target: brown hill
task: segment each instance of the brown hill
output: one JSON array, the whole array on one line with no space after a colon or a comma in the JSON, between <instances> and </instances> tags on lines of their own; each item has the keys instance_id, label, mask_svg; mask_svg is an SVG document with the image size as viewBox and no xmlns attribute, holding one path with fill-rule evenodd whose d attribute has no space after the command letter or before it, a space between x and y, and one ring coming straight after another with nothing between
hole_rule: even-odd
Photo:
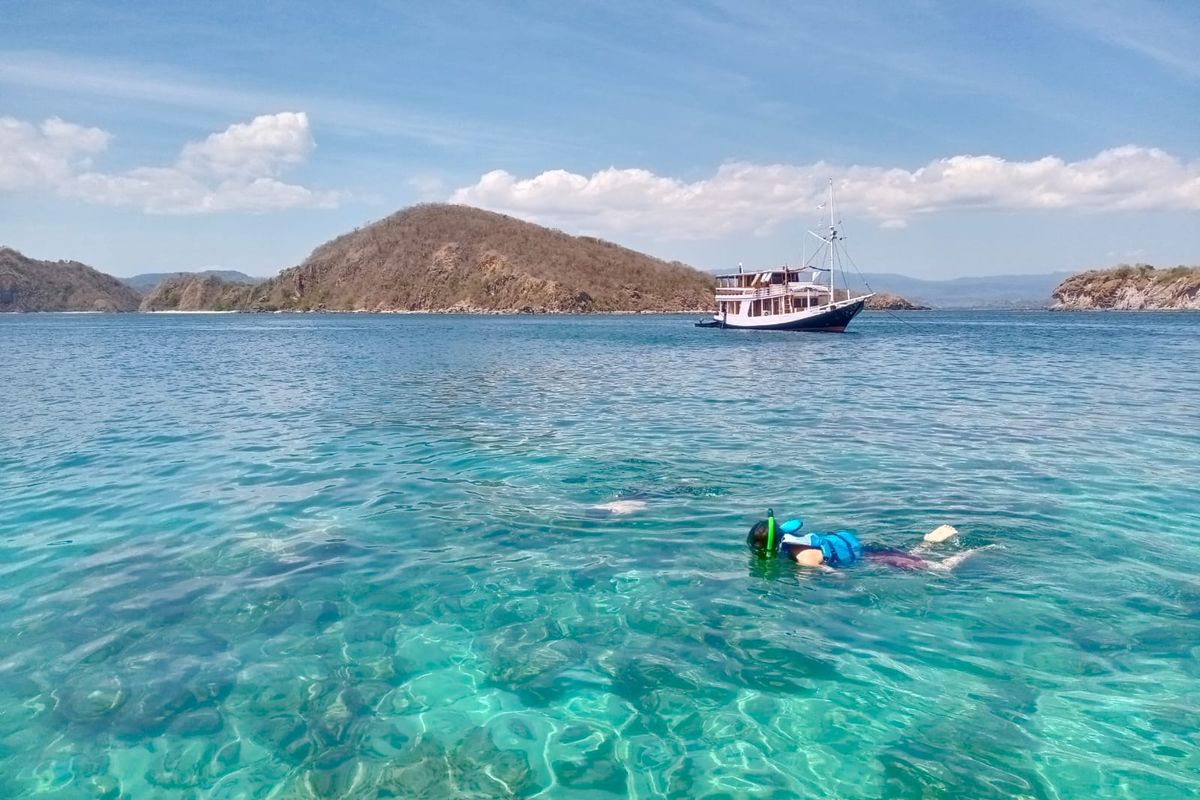
<instances>
[{"instance_id":1,"label":"brown hill","mask_svg":"<svg viewBox=\"0 0 1200 800\"><path fill-rule=\"evenodd\" d=\"M178 278L211 276L232 283L258 284L263 280L235 270L208 269L199 271L187 271L160 273L145 273L119 279L124 283L144 295L165 281Z\"/></svg>"},{"instance_id":2,"label":"brown hill","mask_svg":"<svg viewBox=\"0 0 1200 800\"><path fill-rule=\"evenodd\" d=\"M31 259L13 249L0 247L0 312L93 311L136 311L140 300L138 293L115 278L75 261L54 262Z\"/></svg>"},{"instance_id":3,"label":"brown hill","mask_svg":"<svg viewBox=\"0 0 1200 800\"><path fill-rule=\"evenodd\" d=\"M1140 264L1135 266L1122 265L1112 269L1087 271L1067 278L1056 287L1052 295L1054 310L1200 310L1200 267L1181 266L1159 270L1149 265Z\"/></svg>"},{"instance_id":4,"label":"brown hill","mask_svg":"<svg viewBox=\"0 0 1200 800\"><path fill-rule=\"evenodd\" d=\"M320 246L302 263L255 289L250 305L253 309L567 312L610 311L681 311L711 307L713 277L676 262L669 263L595 238L574 236L494 213L464 206L430 204L412 207Z\"/></svg>"},{"instance_id":5,"label":"brown hill","mask_svg":"<svg viewBox=\"0 0 1200 800\"><path fill-rule=\"evenodd\" d=\"M244 309L250 305L255 284L227 281L213 275L196 274L169 278L161 282L145 295L141 302L139 311L220 311Z\"/></svg>"}]
</instances>

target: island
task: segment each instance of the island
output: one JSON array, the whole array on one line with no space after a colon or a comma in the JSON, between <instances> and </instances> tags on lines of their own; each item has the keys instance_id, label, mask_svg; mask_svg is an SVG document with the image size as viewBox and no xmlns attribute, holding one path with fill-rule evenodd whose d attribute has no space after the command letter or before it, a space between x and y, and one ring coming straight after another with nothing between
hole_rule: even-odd
<instances>
[{"instance_id":1,"label":"island","mask_svg":"<svg viewBox=\"0 0 1200 800\"><path fill-rule=\"evenodd\" d=\"M1148 264L1132 265L1121 265L1112 269L1087 271L1066 278L1053 291L1051 309L1056 310L1200 310L1200 266L1180 266L1160 270Z\"/></svg>"},{"instance_id":2,"label":"island","mask_svg":"<svg viewBox=\"0 0 1200 800\"><path fill-rule=\"evenodd\" d=\"M712 308L713 277L678 262L668 262L592 237L571 235L500 214L460 205L424 204L404 210L320 246L302 263L256 288L249 307L256 310L281 310L574 313L585 312L688 311Z\"/></svg>"},{"instance_id":3,"label":"island","mask_svg":"<svg viewBox=\"0 0 1200 800\"><path fill-rule=\"evenodd\" d=\"M929 306L917 304L898 295L887 292L878 292L868 299L865 305L865 310L883 310L887 311L902 310L916 310L923 311L932 310Z\"/></svg>"}]
</instances>

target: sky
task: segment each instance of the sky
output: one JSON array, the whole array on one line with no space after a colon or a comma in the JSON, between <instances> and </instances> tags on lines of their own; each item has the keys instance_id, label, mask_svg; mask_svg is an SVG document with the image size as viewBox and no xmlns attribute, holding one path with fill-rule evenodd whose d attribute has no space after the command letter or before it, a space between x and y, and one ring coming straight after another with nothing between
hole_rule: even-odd
<instances>
[{"instance_id":1,"label":"sky","mask_svg":"<svg viewBox=\"0 0 1200 800\"><path fill-rule=\"evenodd\" d=\"M865 272L894 272L925 278L1044 273L1141 262L1164 266L1200 263L1200 6L1195 0L1004 0L810 3L743 0L560 2L254 2L157 3L0 0L0 242L35 258L79 260L115 275L225 267L264 276L300 262L318 244L418 202L454 202L483 207L574 233L599 236L663 258L715 270L798 262L830 192L854 263Z\"/></svg>"}]
</instances>

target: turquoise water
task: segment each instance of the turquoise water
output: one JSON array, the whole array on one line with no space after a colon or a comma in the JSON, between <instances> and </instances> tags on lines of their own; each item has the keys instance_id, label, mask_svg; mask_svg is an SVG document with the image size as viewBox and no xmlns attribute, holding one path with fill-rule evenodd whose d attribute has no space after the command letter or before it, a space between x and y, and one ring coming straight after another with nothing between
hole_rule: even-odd
<instances>
[{"instance_id":1,"label":"turquoise water","mask_svg":"<svg viewBox=\"0 0 1200 800\"><path fill-rule=\"evenodd\" d=\"M722 797L1191 798L1200 790L1200 491L1200 315L932 313L861 316L845 336L696 330L691 317L207 316L2 316L0 325L0 798ZM768 506L813 528L854 527L867 542L905 547L944 521L963 533L944 553L996 543L948 575L859 567L826 576L749 558L742 538ZM621 498L646 504L628 515L592 508Z\"/></svg>"}]
</instances>

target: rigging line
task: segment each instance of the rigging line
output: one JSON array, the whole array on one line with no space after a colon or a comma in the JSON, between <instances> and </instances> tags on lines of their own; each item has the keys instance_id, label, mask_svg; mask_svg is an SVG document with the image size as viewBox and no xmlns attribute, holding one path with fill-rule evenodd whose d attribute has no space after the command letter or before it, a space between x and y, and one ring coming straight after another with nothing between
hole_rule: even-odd
<instances>
[{"instance_id":1,"label":"rigging line","mask_svg":"<svg viewBox=\"0 0 1200 800\"><path fill-rule=\"evenodd\" d=\"M893 312L892 310L888 309L881 309L887 314L892 317L910 327L911 327L915 330L919 330L919 327Z\"/></svg>"},{"instance_id":2,"label":"rigging line","mask_svg":"<svg viewBox=\"0 0 1200 800\"><path fill-rule=\"evenodd\" d=\"M849 261L862 280L868 291L874 292L864 275L858 267L852 256L847 251L846 256Z\"/></svg>"},{"instance_id":3,"label":"rigging line","mask_svg":"<svg viewBox=\"0 0 1200 800\"><path fill-rule=\"evenodd\" d=\"M838 266L840 271L847 300L850 298L850 291L844 263L845 259L849 259L849 254L843 245L840 253L838 257Z\"/></svg>"},{"instance_id":4,"label":"rigging line","mask_svg":"<svg viewBox=\"0 0 1200 800\"><path fill-rule=\"evenodd\" d=\"M870 285L865 276L857 266L852 256L847 251L845 255L863 282L869 292L874 293L876 292ZM890 309L881 309L888 315L909 326L918 331L919 327L900 316L896 314Z\"/></svg>"}]
</instances>

